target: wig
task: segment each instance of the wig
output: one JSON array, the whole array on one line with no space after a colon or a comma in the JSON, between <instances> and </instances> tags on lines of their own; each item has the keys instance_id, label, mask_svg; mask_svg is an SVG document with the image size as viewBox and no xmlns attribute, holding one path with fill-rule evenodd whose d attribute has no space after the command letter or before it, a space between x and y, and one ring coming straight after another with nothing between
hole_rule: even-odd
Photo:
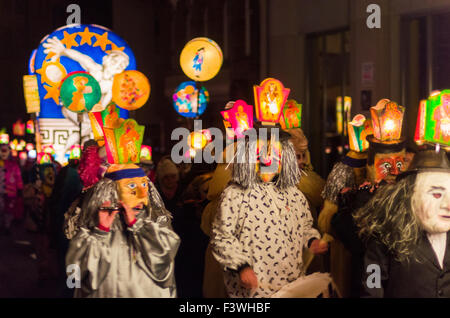
<instances>
[{"instance_id":1,"label":"wig","mask_svg":"<svg viewBox=\"0 0 450 318\"><path fill-rule=\"evenodd\" d=\"M359 227L359 235L363 240L374 239L384 244L397 261L402 261L409 260L414 255L414 251L422 233L420 222L416 216L413 209L412 202L415 186L416 174L412 174L402 179L395 184L390 184L380 187L372 199L362 208L357 211L354 217L356 225Z\"/></svg>"},{"instance_id":2,"label":"wig","mask_svg":"<svg viewBox=\"0 0 450 318\"><path fill-rule=\"evenodd\" d=\"M246 140L238 143L236 154L233 165L232 180L244 188L249 188L254 186L258 183L263 183L257 175L256 168L256 143ZM281 144L281 171L276 179L275 184L278 188L283 189L297 185L300 179L300 171L298 167L295 151L292 142L286 139L280 140Z\"/></svg>"},{"instance_id":3,"label":"wig","mask_svg":"<svg viewBox=\"0 0 450 318\"><path fill-rule=\"evenodd\" d=\"M74 230L78 231L80 227L91 229L95 228L99 223L98 212L103 202L110 201L112 206L117 206L119 203L119 194L116 182L107 178L102 178L96 185L89 190L83 200L81 207L81 212L76 216L75 225ZM157 221L159 217L166 217L170 219L172 218L170 212L165 209L162 199L153 184L148 179L149 190L148 194L149 198L149 204L145 207L143 212L137 215L138 218L149 219L153 221ZM118 213L111 227L111 231L120 231L124 229L124 220L120 220L123 218L122 213Z\"/></svg>"}]
</instances>

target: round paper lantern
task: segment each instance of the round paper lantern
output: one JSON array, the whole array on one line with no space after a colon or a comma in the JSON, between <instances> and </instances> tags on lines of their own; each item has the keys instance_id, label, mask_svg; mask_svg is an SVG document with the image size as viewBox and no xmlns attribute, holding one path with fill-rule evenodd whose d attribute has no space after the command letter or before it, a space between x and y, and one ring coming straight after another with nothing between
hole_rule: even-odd
<instances>
[{"instance_id":1,"label":"round paper lantern","mask_svg":"<svg viewBox=\"0 0 450 318\"><path fill-rule=\"evenodd\" d=\"M173 104L176 111L181 115L185 117L195 117L199 116L203 114L207 106L207 102L209 101L209 93L204 86L200 88L196 87L196 83L192 81L188 81L180 84L177 89L173 95Z\"/></svg>"},{"instance_id":2,"label":"round paper lantern","mask_svg":"<svg viewBox=\"0 0 450 318\"><path fill-rule=\"evenodd\" d=\"M199 37L201 38L196 38L188 42L183 49L180 56L180 64L183 71L190 79L197 81L206 81L211 79L217 75L222 65L223 59L223 55L221 50L217 43L212 40L205 37Z\"/></svg>"},{"instance_id":3,"label":"round paper lantern","mask_svg":"<svg viewBox=\"0 0 450 318\"><path fill-rule=\"evenodd\" d=\"M60 89L60 97L63 105L71 111L79 113L88 112L101 100L101 89L99 83L90 74L83 72L76 72L71 74L70 74L64 79Z\"/></svg>"},{"instance_id":4,"label":"round paper lantern","mask_svg":"<svg viewBox=\"0 0 450 318\"><path fill-rule=\"evenodd\" d=\"M149 97L150 93L150 84L146 76L142 73L138 71L134 70L128 70L130 71L125 71L119 74L115 75L112 89L113 95L112 100L119 106L125 109L130 110L135 110L141 107L145 104Z\"/></svg>"}]
</instances>

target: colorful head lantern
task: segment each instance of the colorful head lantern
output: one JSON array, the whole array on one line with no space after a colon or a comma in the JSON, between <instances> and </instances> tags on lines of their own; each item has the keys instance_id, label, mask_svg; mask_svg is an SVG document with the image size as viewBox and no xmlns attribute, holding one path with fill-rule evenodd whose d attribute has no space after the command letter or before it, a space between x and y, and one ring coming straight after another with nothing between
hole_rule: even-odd
<instances>
[{"instance_id":1,"label":"colorful head lantern","mask_svg":"<svg viewBox=\"0 0 450 318\"><path fill-rule=\"evenodd\" d=\"M237 100L230 109L222 111L221 112L222 117L223 115L225 127L227 130L227 135L232 138L235 136L238 138L242 138L245 131L253 127L253 107L242 100ZM228 128L232 130L232 132L228 132Z\"/></svg>"},{"instance_id":2,"label":"colorful head lantern","mask_svg":"<svg viewBox=\"0 0 450 318\"><path fill-rule=\"evenodd\" d=\"M149 164L153 163L152 162L152 148L151 146L143 145L141 146L140 159L140 163Z\"/></svg>"},{"instance_id":3,"label":"colorful head lantern","mask_svg":"<svg viewBox=\"0 0 450 318\"><path fill-rule=\"evenodd\" d=\"M76 145L72 146L70 151L69 160L79 160L81 157L81 147L79 145Z\"/></svg>"},{"instance_id":4,"label":"colorful head lantern","mask_svg":"<svg viewBox=\"0 0 450 318\"><path fill-rule=\"evenodd\" d=\"M104 127L103 130L105 137L105 142L108 159L108 162L112 164L118 164L139 163L140 157L141 146L143 138L145 127L140 125L133 119L127 119L117 128L112 128Z\"/></svg>"},{"instance_id":5,"label":"colorful head lantern","mask_svg":"<svg viewBox=\"0 0 450 318\"><path fill-rule=\"evenodd\" d=\"M285 106L284 106L280 120L281 127L284 129L292 129L299 128L301 127L302 109L302 104L298 104L295 100L291 99L287 101Z\"/></svg>"},{"instance_id":6,"label":"colorful head lantern","mask_svg":"<svg viewBox=\"0 0 450 318\"><path fill-rule=\"evenodd\" d=\"M9 133L8 135L5 128L2 128L0 131L0 144L9 144Z\"/></svg>"},{"instance_id":7,"label":"colorful head lantern","mask_svg":"<svg viewBox=\"0 0 450 318\"><path fill-rule=\"evenodd\" d=\"M433 92L427 100L421 101L419 108L415 137L415 141L419 144L426 142L436 144L440 144L446 146L450 146L450 90L439 91Z\"/></svg>"},{"instance_id":8,"label":"colorful head lantern","mask_svg":"<svg viewBox=\"0 0 450 318\"><path fill-rule=\"evenodd\" d=\"M13 124L13 135L20 136L24 136L25 134L25 124L21 122L23 121L20 119Z\"/></svg>"},{"instance_id":9,"label":"colorful head lantern","mask_svg":"<svg viewBox=\"0 0 450 318\"><path fill-rule=\"evenodd\" d=\"M260 86L255 85L254 87L255 109L257 118L262 124L266 124L273 125L279 122L283 107L285 104L290 91L290 89L284 87L284 86L279 80L272 78L267 78L261 82Z\"/></svg>"},{"instance_id":10,"label":"colorful head lantern","mask_svg":"<svg viewBox=\"0 0 450 318\"><path fill-rule=\"evenodd\" d=\"M368 135L373 135L372 123L370 120L366 119L364 115L360 114L357 114L352 121L348 123L348 127L349 145L351 150L358 152L365 152L369 147L369 143L366 139Z\"/></svg>"},{"instance_id":11,"label":"colorful head lantern","mask_svg":"<svg viewBox=\"0 0 450 318\"><path fill-rule=\"evenodd\" d=\"M377 183L383 180L389 183L394 183L397 175L405 170L404 158L405 154L405 139L401 138L402 124L404 113L404 107L400 106L396 103L387 99L379 100L377 105L371 108L372 123L374 135L367 136L367 139L370 145L369 147L367 163L369 167L368 173L373 182Z\"/></svg>"}]
</instances>

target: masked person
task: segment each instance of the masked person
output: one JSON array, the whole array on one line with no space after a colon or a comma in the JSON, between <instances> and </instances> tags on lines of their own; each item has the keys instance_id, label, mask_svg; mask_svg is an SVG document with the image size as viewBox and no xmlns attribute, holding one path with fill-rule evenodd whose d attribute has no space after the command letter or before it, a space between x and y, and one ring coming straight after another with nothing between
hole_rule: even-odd
<instances>
[{"instance_id":1,"label":"masked person","mask_svg":"<svg viewBox=\"0 0 450 318\"><path fill-rule=\"evenodd\" d=\"M405 170L404 160L406 145L405 139L401 137L401 131L404 108L396 103L383 98L376 106L371 108L372 116L373 135L366 136L369 144L366 171L366 180L356 188L352 188L339 195L339 207L338 212L334 214L330 221L331 231L344 246L348 257L348 274L345 278L345 283L349 288L349 297L359 297L361 293L362 262L365 248L357 233L359 230L354 221L353 217L358 209L362 208L375 194L380 186L387 184L394 184L397 176ZM379 114L374 111L377 109L381 110Z\"/></svg>"},{"instance_id":2,"label":"masked person","mask_svg":"<svg viewBox=\"0 0 450 318\"><path fill-rule=\"evenodd\" d=\"M19 165L14 161L10 159L11 150L8 144L1 144L0 147L0 230L9 235L12 222L14 219L15 215L22 215L23 208L23 204L21 200L23 187L23 184L21 172Z\"/></svg>"},{"instance_id":3,"label":"masked person","mask_svg":"<svg viewBox=\"0 0 450 318\"><path fill-rule=\"evenodd\" d=\"M400 297L405 298L430 297L450 297L450 239L449 235L450 227L450 164L443 151L427 150L416 154L408 170L400 175L397 183L381 187L370 202L356 213L355 220L360 230L359 233L367 244L364 258L363 297Z\"/></svg>"},{"instance_id":4,"label":"masked person","mask_svg":"<svg viewBox=\"0 0 450 318\"><path fill-rule=\"evenodd\" d=\"M121 149L116 139L107 143L115 148L107 150L118 154L118 160L111 163L103 178L95 184L83 202L81 211L77 223L77 232L71 240L66 259L66 266L74 264L80 267L81 288L76 288L74 297L176 297L176 288L174 274L174 260L179 244L179 238L172 230L170 212L166 210L159 194L142 169L135 164L121 162ZM139 150L142 140L142 136L135 143L135 148Z\"/></svg>"},{"instance_id":5,"label":"masked person","mask_svg":"<svg viewBox=\"0 0 450 318\"><path fill-rule=\"evenodd\" d=\"M232 183L225 188L220 206L213 224L211 244L213 248L213 254L224 270L225 286L230 297L270 297L286 285L304 275L302 256L302 247L308 247L315 253L326 252L327 244L320 243L320 233L311 226L313 222L306 198L296 187L300 176L295 154L292 144L288 139L290 135L275 127L258 134L258 142L246 141L238 142L236 159L233 164ZM279 142L270 137L278 132L281 134Z\"/></svg>"}]
</instances>

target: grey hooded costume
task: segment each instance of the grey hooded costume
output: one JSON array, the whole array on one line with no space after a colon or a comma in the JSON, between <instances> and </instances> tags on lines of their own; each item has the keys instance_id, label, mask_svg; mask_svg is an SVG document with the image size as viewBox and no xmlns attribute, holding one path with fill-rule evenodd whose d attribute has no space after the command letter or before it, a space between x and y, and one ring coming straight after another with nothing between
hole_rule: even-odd
<instances>
[{"instance_id":1,"label":"grey hooded costume","mask_svg":"<svg viewBox=\"0 0 450 318\"><path fill-rule=\"evenodd\" d=\"M161 199L153 184L149 180L149 204L144 212L139 213L136 217L137 221L130 227L126 227L118 213L109 233L98 228L98 207L105 201L117 202L118 196L115 183L111 180L104 178L93 188L91 194L85 198L81 209L72 213L69 223L74 223L78 225L73 227L77 234L72 233L72 238L66 258L66 265L75 264L79 266L80 272L81 288L75 289L75 297L176 297L176 288L174 276L174 259L180 242L179 238L171 228L170 213L165 209Z\"/></svg>"}]
</instances>

